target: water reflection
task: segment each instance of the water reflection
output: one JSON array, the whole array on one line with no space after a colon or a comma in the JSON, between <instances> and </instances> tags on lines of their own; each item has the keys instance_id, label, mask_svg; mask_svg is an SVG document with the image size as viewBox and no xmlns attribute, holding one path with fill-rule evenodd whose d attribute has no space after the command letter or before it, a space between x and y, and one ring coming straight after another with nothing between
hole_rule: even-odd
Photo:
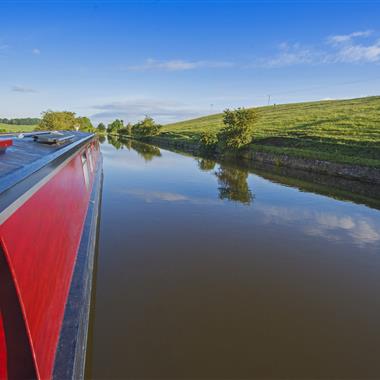
<instances>
[{"instance_id":1,"label":"water reflection","mask_svg":"<svg viewBox=\"0 0 380 380\"><path fill-rule=\"evenodd\" d=\"M106 137L104 135L100 134L99 133L98 138L100 143L102 144L106 141Z\"/></svg>"},{"instance_id":2,"label":"water reflection","mask_svg":"<svg viewBox=\"0 0 380 380\"><path fill-rule=\"evenodd\" d=\"M118 150L122 149L124 146L124 144L118 136L114 136L109 134L108 136L107 134L107 139L108 143L112 145L112 146Z\"/></svg>"},{"instance_id":3,"label":"water reflection","mask_svg":"<svg viewBox=\"0 0 380 380\"><path fill-rule=\"evenodd\" d=\"M254 197L249 187L247 179L248 179L248 171L246 170L233 167L229 166L224 166L222 163L219 168L215 173L218 180L219 188L218 186L219 194L219 198L222 200L227 200L239 202L249 206L252 202Z\"/></svg>"},{"instance_id":4,"label":"water reflection","mask_svg":"<svg viewBox=\"0 0 380 380\"><path fill-rule=\"evenodd\" d=\"M297 181L283 173L257 175L250 167L235 163L198 159L164 150L150 149L132 141L123 141L121 145L111 141L102 145L104 161L104 184L93 338L88 350L92 369L91 379L298 379L379 378L380 366L378 356L380 305L378 294L380 286L380 212L373 208L334 199L319 187Z\"/></svg>"},{"instance_id":5,"label":"water reflection","mask_svg":"<svg viewBox=\"0 0 380 380\"><path fill-rule=\"evenodd\" d=\"M150 162L156 157L161 157L161 153L159 148L155 146L147 144L134 140L126 138L121 138L111 135L107 135L108 142L118 150L125 148L130 151L131 149L138 153L139 156L143 158L146 162Z\"/></svg>"},{"instance_id":6,"label":"water reflection","mask_svg":"<svg viewBox=\"0 0 380 380\"><path fill-rule=\"evenodd\" d=\"M231 166L224 163L221 163L215 172L216 163L215 161L207 158L198 158L197 161L199 169L204 172L213 172L218 181L218 187L219 199L239 202L246 205L250 205L254 198L254 196L251 191L248 184L248 170L234 166Z\"/></svg>"},{"instance_id":7,"label":"water reflection","mask_svg":"<svg viewBox=\"0 0 380 380\"><path fill-rule=\"evenodd\" d=\"M138 153L145 161L145 162L149 162L151 161L156 157L161 157L161 153L159 148L158 147L146 144L131 140L128 140L130 144L130 147Z\"/></svg>"},{"instance_id":8,"label":"water reflection","mask_svg":"<svg viewBox=\"0 0 380 380\"><path fill-rule=\"evenodd\" d=\"M216 162L212 160L203 158L198 158L200 159L197 159L198 164L198 168L202 171L204 171L206 172L214 170L215 166L216 166Z\"/></svg>"}]
</instances>

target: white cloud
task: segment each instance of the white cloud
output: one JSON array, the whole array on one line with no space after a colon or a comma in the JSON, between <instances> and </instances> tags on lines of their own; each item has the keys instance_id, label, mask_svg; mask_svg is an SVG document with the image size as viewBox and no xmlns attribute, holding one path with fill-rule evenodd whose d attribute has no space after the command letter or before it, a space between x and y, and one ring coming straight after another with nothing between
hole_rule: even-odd
<instances>
[{"instance_id":1,"label":"white cloud","mask_svg":"<svg viewBox=\"0 0 380 380\"><path fill-rule=\"evenodd\" d=\"M372 63L380 61L380 40L371 45L350 44L340 47L333 59L334 62L351 63Z\"/></svg>"},{"instance_id":2,"label":"white cloud","mask_svg":"<svg viewBox=\"0 0 380 380\"><path fill-rule=\"evenodd\" d=\"M190 203L196 205L223 205L220 201L214 199L204 198L198 198L189 196L184 194L168 192L156 191L147 191L143 189L130 189L123 191L129 195L137 197L148 203L159 202L185 202Z\"/></svg>"},{"instance_id":3,"label":"white cloud","mask_svg":"<svg viewBox=\"0 0 380 380\"><path fill-rule=\"evenodd\" d=\"M373 41L365 45L357 42L357 39L364 38L369 38L374 33L368 29L367 31L360 31L345 35L330 36L327 41L335 50L335 54L332 54L329 61L333 62L350 63L355 63L366 62L368 63L380 61L380 40Z\"/></svg>"},{"instance_id":4,"label":"white cloud","mask_svg":"<svg viewBox=\"0 0 380 380\"><path fill-rule=\"evenodd\" d=\"M328 42L332 44L337 44L342 43L349 42L356 38L368 37L372 35L374 31L368 30L366 31L362 31L354 32L350 34L343 35L339 35L331 36L328 38Z\"/></svg>"},{"instance_id":5,"label":"white cloud","mask_svg":"<svg viewBox=\"0 0 380 380\"><path fill-rule=\"evenodd\" d=\"M373 38L373 33L371 30L354 32L346 35L337 35L328 37L326 41L316 46L305 46L299 43L289 44L285 42L279 45L277 54L273 56L258 60L256 66L272 68L299 65L316 65L342 63L376 63L380 62L380 41ZM366 43L358 42L358 39L371 39Z\"/></svg>"},{"instance_id":6,"label":"white cloud","mask_svg":"<svg viewBox=\"0 0 380 380\"><path fill-rule=\"evenodd\" d=\"M36 48L35 47L32 51L32 54L37 55L39 55L41 53L40 49Z\"/></svg>"},{"instance_id":7,"label":"white cloud","mask_svg":"<svg viewBox=\"0 0 380 380\"><path fill-rule=\"evenodd\" d=\"M136 196L143 199L146 202L150 203L156 201L164 201L171 202L186 201L190 200L190 198L182 194L176 193L156 191L148 191L140 189L133 189L126 192L130 195Z\"/></svg>"},{"instance_id":8,"label":"white cloud","mask_svg":"<svg viewBox=\"0 0 380 380\"><path fill-rule=\"evenodd\" d=\"M310 48L303 46L298 43L294 44L289 44L285 42L279 45L279 53L273 57L259 60L259 66L263 66L271 68L281 67L302 64L311 64L316 62L318 56L317 52Z\"/></svg>"},{"instance_id":9,"label":"white cloud","mask_svg":"<svg viewBox=\"0 0 380 380\"><path fill-rule=\"evenodd\" d=\"M233 63L229 62L215 61L198 61L174 60L162 61L151 59L147 59L144 63L140 65L132 66L127 67L128 70L135 71L159 70L168 71L185 71L198 69L205 68L225 68L232 67Z\"/></svg>"},{"instance_id":10,"label":"white cloud","mask_svg":"<svg viewBox=\"0 0 380 380\"><path fill-rule=\"evenodd\" d=\"M35 93L38 92L34 89L26 87L20 86L13 86L11 89L12 92L29 93Z\"/></svg>"}]
</instances>

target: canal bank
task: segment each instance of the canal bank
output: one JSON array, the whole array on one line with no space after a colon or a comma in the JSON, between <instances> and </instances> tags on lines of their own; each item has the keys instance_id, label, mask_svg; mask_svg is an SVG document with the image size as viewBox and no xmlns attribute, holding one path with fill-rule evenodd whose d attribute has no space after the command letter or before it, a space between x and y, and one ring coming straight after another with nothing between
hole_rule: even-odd
<instances>
[{"instance_id":1,"label":"canal bank","mask_svg":"<svg viewBox=\"0 0 380 380\"><path fill-rule=\"evenodd\" d=\"M322 160L311 159L293 156L283 153L278 154L271 152L248 150L242 150L237 152L213 152L212 155L215 159L232 158L251 161L258 162L275 166L279 166L321 174L344 178L374 184L380 184L380 170L379 168L345 164ZM143 140L167 149L172 149L196 155L200 155L204 154L204 150L200 144L195 142L189 142L167 138L163 138L159 136L149 137Z\"/></svg>"}]
</instances>

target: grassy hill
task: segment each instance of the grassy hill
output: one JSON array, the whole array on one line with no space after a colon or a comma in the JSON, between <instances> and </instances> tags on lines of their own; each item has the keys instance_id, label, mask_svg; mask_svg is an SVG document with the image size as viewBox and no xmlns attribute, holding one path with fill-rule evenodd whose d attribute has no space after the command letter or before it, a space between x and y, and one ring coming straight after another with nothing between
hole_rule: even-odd
<instances>
[{"instance_id":1,"label":"grassy hill","mask_svg":"<svg viewBox=\"0 0 380 380\"><path fill-rule=\"evenodd\" d=\"M253 142L249 148L256 151L265 151L275 153L285 153L294 156L376 167L380 167L380 96L347 100L311 102L262 107L258 108L259 119L253 134ZM218 132L223 125L222 114L217 114L187 121L167 125L163 126L161 137L165 139L197 143L202 132L209 131Z\"/></svg>"},{"instance_id":2,"label":"grassy hill","mask_svg":"<svg viewBox=\"0 0 380 380\"><path fill-rule=\"evenodd\" d=\"M4 131L7 132L11 133L18 132L29 132L34 130L37 126L38 125L16 125L6 124L0 123L0 132Z\"/></svg>"}]
</instances>

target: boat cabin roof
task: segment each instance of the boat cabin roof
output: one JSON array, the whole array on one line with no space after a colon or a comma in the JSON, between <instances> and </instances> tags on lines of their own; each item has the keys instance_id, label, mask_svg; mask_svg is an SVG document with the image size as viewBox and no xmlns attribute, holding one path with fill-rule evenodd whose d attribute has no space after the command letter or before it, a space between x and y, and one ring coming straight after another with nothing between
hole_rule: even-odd
<instances>
[{"instance_id":1,"label":"boat cabin roof","mask_svg":"<svg viewBox=\"0 0 380 380\"><path fill-rule=\"evenodd\" d=\"M19 135L0 135L0 140L12 140L12 144L0 153L0 194L11 187L18 182L24 179L61 156L63 156L75 147L90 139L94 134L72 131L63 131L61 132L43 132L27 133Z\"/></svg>"}]
</instances>

